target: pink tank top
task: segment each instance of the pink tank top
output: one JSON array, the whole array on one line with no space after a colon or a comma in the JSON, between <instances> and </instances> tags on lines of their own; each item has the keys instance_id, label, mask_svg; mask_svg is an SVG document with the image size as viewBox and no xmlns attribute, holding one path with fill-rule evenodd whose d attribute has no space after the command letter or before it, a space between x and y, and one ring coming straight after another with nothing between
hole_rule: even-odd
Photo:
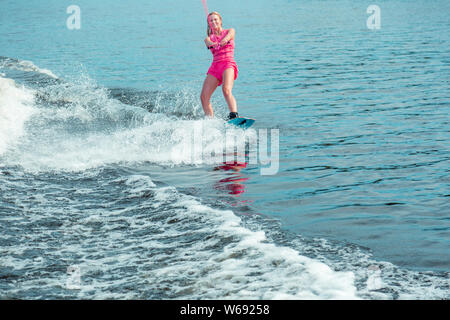
<instances>
[{"instance_id":1,"label":"pink tank top","mask_svg":"<svg viewBox=\"0 0 450 320\"><path fill-rule=\"evenodd\" d=\"M213 55L213 63L215 62L234 61L234 50L235 46L234 39L229 41L226 45L217 49L215 47L211 48L211 51ZM229 29L222 30L222 31L220 36L214 35L214 34L210 36L210 40L214 42L220 43L220 42L228 33Z\"/></svg>"}]
</instances>

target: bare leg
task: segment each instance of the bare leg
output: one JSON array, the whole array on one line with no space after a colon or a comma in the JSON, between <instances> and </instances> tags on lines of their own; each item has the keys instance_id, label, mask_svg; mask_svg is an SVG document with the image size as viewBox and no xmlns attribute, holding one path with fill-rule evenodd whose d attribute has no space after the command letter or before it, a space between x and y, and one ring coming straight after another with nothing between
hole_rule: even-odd
<instances>
[{"instance_id":1,"label":"bare leg","mask_svg":"<svg viewBox=\"0 0 450 320\"><path fill-rule=\"evenodd\" d=\"M207 76L203 84L203 86L201 94L201 100L202 106L206 116L211 118L214 117L214 113L210 100L211 96L218 86L219 82L219 80L213 76L209 74L207 74Z\"/></svg>"},{"instance_id":2,"label":"bare leg","mask_svg":"<svg viewBox=\"0 0 450 320\"><path fill-rule=\"evenodd\" d=\"M234 82L234 69L232 68L228 68L224 71L223 76L223 78L222 91L225 99L228 105L230 112L237 112L237 104L235 99L233 95L232 94L232 90Z\"/></svg>"}]
</instances>

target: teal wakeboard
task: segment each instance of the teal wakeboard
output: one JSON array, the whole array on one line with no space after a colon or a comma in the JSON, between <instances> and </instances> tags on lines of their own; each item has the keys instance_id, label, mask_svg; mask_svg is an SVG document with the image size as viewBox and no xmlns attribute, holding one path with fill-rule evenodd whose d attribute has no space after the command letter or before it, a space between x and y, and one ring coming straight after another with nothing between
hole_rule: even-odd
<instances>
[{"instance_id":1,"label":"teal wakeboard","mask_svg":"<svg viewBox=\"0 0 450 320\"><path fill-rule=\"evenodd\" d=\"M237 117L233 119L227 121L228 124L231 124L241 128L246 129L250 127L255 121L255 119L239 117Z\"/></svg>"}]
</instances>

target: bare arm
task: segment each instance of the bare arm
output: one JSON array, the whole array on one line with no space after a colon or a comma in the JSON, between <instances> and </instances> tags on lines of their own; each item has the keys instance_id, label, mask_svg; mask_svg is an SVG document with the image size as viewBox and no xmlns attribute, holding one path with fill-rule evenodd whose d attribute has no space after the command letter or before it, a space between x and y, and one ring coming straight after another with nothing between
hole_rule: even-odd
<instances>
[{"instance_id":1,"label":"bare arm","mask_svg":"<svg viewBox=\"0 0 450 320\"><path fill-rule=\"evenodd\" d=\"M208 49L212 46L216 44L210 40L209 36L204 39L205 45L206 45Z\"/></svg>"},{"instance_id":2,"label":"bare arm","mask_svg":"<svg viewBox=\"0 0 450 320\"><path fill-rule=\"evenodd\" d=\"M230 28L227 34L222 40L220 43L221 46L223 46L227 44L227 43L235 38L235 30L234 28Z\"/></svg>"}]
</instances>

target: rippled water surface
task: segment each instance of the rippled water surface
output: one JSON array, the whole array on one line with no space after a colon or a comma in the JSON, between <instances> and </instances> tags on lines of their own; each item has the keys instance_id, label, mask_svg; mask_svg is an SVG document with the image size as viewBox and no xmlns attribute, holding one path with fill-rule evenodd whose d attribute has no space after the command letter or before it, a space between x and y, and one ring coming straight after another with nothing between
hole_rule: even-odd
<instances>
[{"instance_id":1,"label":"rippled water surface","mask_svg":"<svg viewBox=\"0 0 450 320\"><path fill-rule=\"evenodd\" d=\"M76 1L81 10L81 29L68 30L66 4L56 0L47 2L3 1L0 10L0 298L72 298L215 299L219 298L276 299L299 298L432 299L449 298L450 238L449 145L450 77L448 1L380 1L381 28L373 31L366 27L368 1L208 1L208 7L222 13L224 26L236 28L236 60L240 71L233 90L240 114L255 118L255 133L267 128L269 141L277 128L279 135L279 171L273 175L261 175L262 162L225 164L219 159L206 164L199 153L185 156L186 136L204 133L200 145L208 150L222 150L225 132L240 142L244 132L223 126L227 108L219 88L212 99L218 119L205 120L198 96L212 57L202 44L206 25L201 1L128 1L106 5L100 1ZM250 153L259 145L249 145Z\"/></svg>"}]
</instances>

